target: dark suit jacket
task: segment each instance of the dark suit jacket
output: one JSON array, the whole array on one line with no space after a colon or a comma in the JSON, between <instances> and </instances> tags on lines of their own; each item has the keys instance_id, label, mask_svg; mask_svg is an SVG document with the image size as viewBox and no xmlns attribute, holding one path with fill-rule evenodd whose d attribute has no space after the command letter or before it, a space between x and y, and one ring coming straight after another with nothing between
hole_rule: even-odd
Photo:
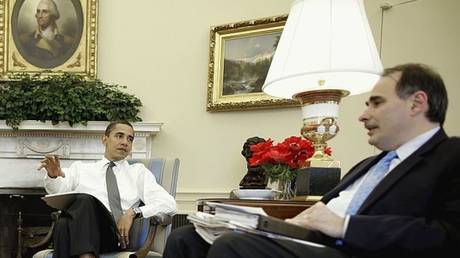
<instances>
[{"instance_id":1,"label":"dark suit jacket","mask_svg":"<svg viewBox=\"0 0 460 258\"><path fill-rule=\"evenodd\" d=\"M384 178L364 202L357 215L351 216L342 247L344 251L358 257L384 257L388 258L429 257L435 258L460 257L460 138L449 138L441 128L432 138L396 167ZM322 201L326 203L364 174L387 153L382 154L364 160L355 166L350 171L332 191L323 196ZM322 241L329 244L335 242L323 237ZM456 255L445 255L450 251Z\"/></svg>"}]
</instances>

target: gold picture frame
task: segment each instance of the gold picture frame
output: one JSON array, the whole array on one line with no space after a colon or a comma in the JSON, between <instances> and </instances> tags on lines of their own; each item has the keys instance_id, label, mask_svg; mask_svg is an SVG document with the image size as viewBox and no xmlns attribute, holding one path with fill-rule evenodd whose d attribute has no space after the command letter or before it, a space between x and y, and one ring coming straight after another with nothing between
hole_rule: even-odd
<instances>
[{"instance_id":1,"label":"gold picture frame","mask_svg":"<svg viewBox=\"0 0 460 258\"><path fill-rule=\"evenodd\" d=\"M266 108L300 106L297 101L273 97L263 93L261 88L263 84L271 62L278 41L287 19L287 15L270 17L210 27L210 43L207 94L207 111L211 112L248 110Z\"/></svg>"},{"instance_id":2,"label":"gold picture frame","mask_svg":"<svg viewBox=\"0 0 460 258\"><path fill-rule=\"evenodd\" d=\"M11 79L15 74L24 73L34 74L43 73L47 75L60 74L64 72L70 72L79 74L89 78L95 78L97 73L97 33L98 0L0 0L0 73L1 79ZM39 9L49 9L44 13L39 14Z\"/></svg>"}]
</instances>

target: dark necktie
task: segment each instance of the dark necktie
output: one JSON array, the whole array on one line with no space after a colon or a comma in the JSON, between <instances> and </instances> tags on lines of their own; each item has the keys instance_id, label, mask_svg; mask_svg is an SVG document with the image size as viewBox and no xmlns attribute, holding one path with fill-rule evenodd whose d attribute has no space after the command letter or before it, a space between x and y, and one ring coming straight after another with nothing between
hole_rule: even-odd
<instances>
[{"instance_id":1,"label":"dark necktie","mask_svg":"<svg viewBox=\"0 0 460 258\"><path fill-rule=\"evenodd\" d=\"M346 214L355 215L365 200L372 191L377 185L384 177L389 169L391 161L397 157L396 151L391 151L386 154L368 173L368 174L360 186L352 199L351 203L347 209Z\"/></svg>"},{"instance_id":2,"label":"dark necktie","mask_svg":"<svg viewBox=\"0 0 460 258\"><path fill-rule=\"evenodd\" d=\"M116 178L112 168L116 165L115 164L112 160L108 166L106 173L106 182L108 195L109 205L114 218L116 223L122 214L122 210L121 206L120 195L118 187Z\"/></svg>"}]
</instances>

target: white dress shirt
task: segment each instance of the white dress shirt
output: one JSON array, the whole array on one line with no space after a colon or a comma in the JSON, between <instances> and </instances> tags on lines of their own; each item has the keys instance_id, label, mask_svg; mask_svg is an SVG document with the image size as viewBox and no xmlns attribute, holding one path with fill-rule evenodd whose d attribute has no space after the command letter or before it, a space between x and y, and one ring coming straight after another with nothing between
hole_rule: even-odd
<instances>
[{"instance_id":1,"label":"white dress shirt","mask_svg":"<svg viewBox=\"0 0 460 258\"><path fill-rule=\"evenodd\" d=\"M137 207L141 201L146 205L140 208L144 217L149 217L161 213L172 215L176 213L176 203L173 197L157 183L153 174L141 163L130 164L125 160L115 161L113 170L117 180L117 184L120 192L121 206L124 212L133 207ZM89 194L97 198L110 212L106 182L106 172L109 162L105 157L101 160L96 162L85 162L77 161L71 164L70 168L61 168L66 177L51 178L46 174L44 180L44 184L45 188L48 193L61 193L70 191Z\"/></svg>"},{"instance_id":2,"label":"white dress shirt","mask_svg":"<svg viewBox=\"0 0 460 258\"><path fill-rule=\"evenodd\" d=\"M339 196L332 199L327 203L327 207L336 214L341 217L345 217L344 227L342 232L344 237L347 227L348 227L349 215L346 215L346 211L350 203L363 181L366 176L369 174L367 173L339 193ZM426 132L415 137L401 146L395 150L397 154L397 158L393 159L390 164L389 171L384 175L386 176L399 164L419 148L429 140L435 133L439 131L440 127L436 127ZM371 167L369 170L373 169Z\"/></svg>"}]
</instances>

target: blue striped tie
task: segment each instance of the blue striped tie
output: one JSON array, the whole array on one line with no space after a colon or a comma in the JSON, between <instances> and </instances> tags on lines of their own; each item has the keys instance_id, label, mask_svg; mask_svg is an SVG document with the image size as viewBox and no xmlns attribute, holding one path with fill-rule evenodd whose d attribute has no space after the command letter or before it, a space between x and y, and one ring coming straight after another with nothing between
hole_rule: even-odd
<instances>
[{"instance_id":1,"label":"blue striped tie","mask_svg":"<svg viewBox=\"0 0 460 258\"><path fill-rule=\"evenodd\" d=\"M363 203L370 193L383 178L388 170L389 170L390 164L393 159L397 158L397 155L395 151L391 151L386 154L368 173L368 174L364 180L355 194L350 204L347 209L346 214L355 215Z\"/></svg>"}]
</instances>

